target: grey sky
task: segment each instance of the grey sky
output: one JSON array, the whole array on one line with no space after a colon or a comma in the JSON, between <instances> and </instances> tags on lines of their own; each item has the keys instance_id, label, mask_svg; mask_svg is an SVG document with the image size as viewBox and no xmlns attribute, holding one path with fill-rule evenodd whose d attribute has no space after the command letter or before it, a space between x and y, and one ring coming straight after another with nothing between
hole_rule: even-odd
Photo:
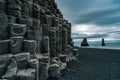
<instances>
[{"instance_id":1,"label":"grey sky","mask_svg":"<svg viewBox=\"0 0 120 80\"><path fill-rule=\"evenodd\" d=\"M69 19L73 24L86 23L92 23L100 25L107 25L116 24L120 22L120 0L56 0L57 4L58 2L58 7L60 8L63 13L65 18ZM111 20L112 18L112 22Z\"/></svg>"},{"instance_id":2,"label":"grey sky","mask_svg":"<svg viewBox=\"0 0 120 80\"><path fill-rule=\"evenodd\" d=\"M93 39L94 35L96 39L97 36L96 35L101 36L102 38L102 34L99 34L99 32L102 32L104 38L105 36L109 38L110 36L110 35L115 36L113 39L120 38L117 36L120 36L120 28L118 27L120 24L120 0L56 0L57 3L65 18L71 22L73 26L72 26L73 28L72 32L80 35L85 34L86 30L84 30L82 31L79 29L77 29L81 31L77 31L75 31L75 28L82 28L81 29L84 27L79 26L81 25L85 27L90 27L88 26L94 25L94 29L95 29L94 31L90 29L86 31L88 32L88 33L93 31L94 32L93 36L92 34L89 36L90 35L86 36L89 37L91 36ZM75 25L80 25L78 26L80 27L75 27ZM83 36L79 36L77 37L81 37ZM98 29L99 27L99 31ZM109 35L109 37L107 36ZM109 30L111 31L108 31ZM113 33L110 33L111 32Z\"/></svg>"}]
</instances>

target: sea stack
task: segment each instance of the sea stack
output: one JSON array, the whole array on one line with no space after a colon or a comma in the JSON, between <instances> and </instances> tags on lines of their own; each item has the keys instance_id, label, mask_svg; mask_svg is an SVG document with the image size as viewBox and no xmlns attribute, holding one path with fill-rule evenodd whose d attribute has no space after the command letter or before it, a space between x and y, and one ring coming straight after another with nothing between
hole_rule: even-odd
<instances>
[{"instance_id":1,"label":"sea stack","mask_svg":"<svg viewBox=\"0 0 120 80\"><path fill-rule=\"evenodd\" d=\"M84 38L82 42L81 41L81 46L89 46L88 41L87 43L87 38Z\"/></svg>"},{"instance_id":2,"label":"sea stack","mask_svg":"<svg viewBox=\"0 0 120 80\"><path fill-rule=\"evenodd\" d=\"M101 46L106 46L104 39L105 38L102 38L102 42Z\"/></svg>"}]
</instances>

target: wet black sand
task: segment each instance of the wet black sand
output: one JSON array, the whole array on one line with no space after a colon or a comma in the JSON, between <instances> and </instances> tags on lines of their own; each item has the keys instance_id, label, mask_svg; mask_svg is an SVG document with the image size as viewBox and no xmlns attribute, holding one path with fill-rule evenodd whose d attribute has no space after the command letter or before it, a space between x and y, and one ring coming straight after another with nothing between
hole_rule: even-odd
<instances>
[{"instance_id":1,"label":"wet black sand","mask_svg":"<svg viewBox=\"0 0 120 80\"><path fill-rule=\"evenodd\" d=\"M120 50L104 49L87 48L86 48L79 48L79 53L77 54L79 54L77 62L76 60L74 60L68 63L68 65L67 69L62 72L65 72L61 75L61 79L59 80L120 80Z\"/></svg>"}]
</instances>

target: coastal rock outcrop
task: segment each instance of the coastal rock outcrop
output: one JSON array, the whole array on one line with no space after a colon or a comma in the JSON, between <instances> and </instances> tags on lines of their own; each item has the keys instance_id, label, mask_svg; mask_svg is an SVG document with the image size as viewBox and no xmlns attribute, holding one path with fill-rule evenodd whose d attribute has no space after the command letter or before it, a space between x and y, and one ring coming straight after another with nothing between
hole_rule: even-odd
<instances>
[{"instance_id":1,"label":"coastal rock outcrop","mask_svg":"<svg viewBox=\"0 0 120 80\"><path fill-rule=\"evenodd\" d=\"M101 46L106 46L104 39L105 38L102 38L102 42Z\"/></svg>"},{"instance_id":2,"label":"coastal rock outcrop","mask_svg":"<svg viewBox=\"0 0 120 80\"><path fill-rule=\"evenodd\" d=\"M88 41L87 43L87 38L84 38L82 42L81 41L81 46L89 46Z\"/></svg>"},{"instance_id":3,"label":"coastal rock outcrop","mask_svg":"<svg viewBox=\"0 0 120 80\"><path fill-rule=\"evenodd\" d=\"M60 75L61 67L62 63L65 63L71 59L71 55L73 55L73 42L71 36L71 25L68 21L63 18L63 15L58 8L56 2L55 4L55 0L0 0L0 80L47 80L53 79L51 80L58 79Z\"/></svg>"}]
</instances>

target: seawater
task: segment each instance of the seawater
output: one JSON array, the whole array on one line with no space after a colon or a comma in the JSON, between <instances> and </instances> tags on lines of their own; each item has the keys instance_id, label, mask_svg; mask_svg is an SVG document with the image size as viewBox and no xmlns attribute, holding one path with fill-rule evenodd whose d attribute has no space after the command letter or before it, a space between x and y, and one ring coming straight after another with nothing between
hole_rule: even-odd
<instances>
[{"instance_id":1,"label":"seawater","mask_svg":"<svg viewBox=\"0 0 120 80\"><path fill-rule=\"evenodd\" d=\"M119 41L113 42L106 42L106 46L101 46L101 42L100 41L96 42L98 41L94 42L89 42L89 47L94 48L98 48L111 49L120 49L120 42ZM74 42L74 46L76 46L80 47L81 43L79 42Z\"/></svg>"}]
</instances>

